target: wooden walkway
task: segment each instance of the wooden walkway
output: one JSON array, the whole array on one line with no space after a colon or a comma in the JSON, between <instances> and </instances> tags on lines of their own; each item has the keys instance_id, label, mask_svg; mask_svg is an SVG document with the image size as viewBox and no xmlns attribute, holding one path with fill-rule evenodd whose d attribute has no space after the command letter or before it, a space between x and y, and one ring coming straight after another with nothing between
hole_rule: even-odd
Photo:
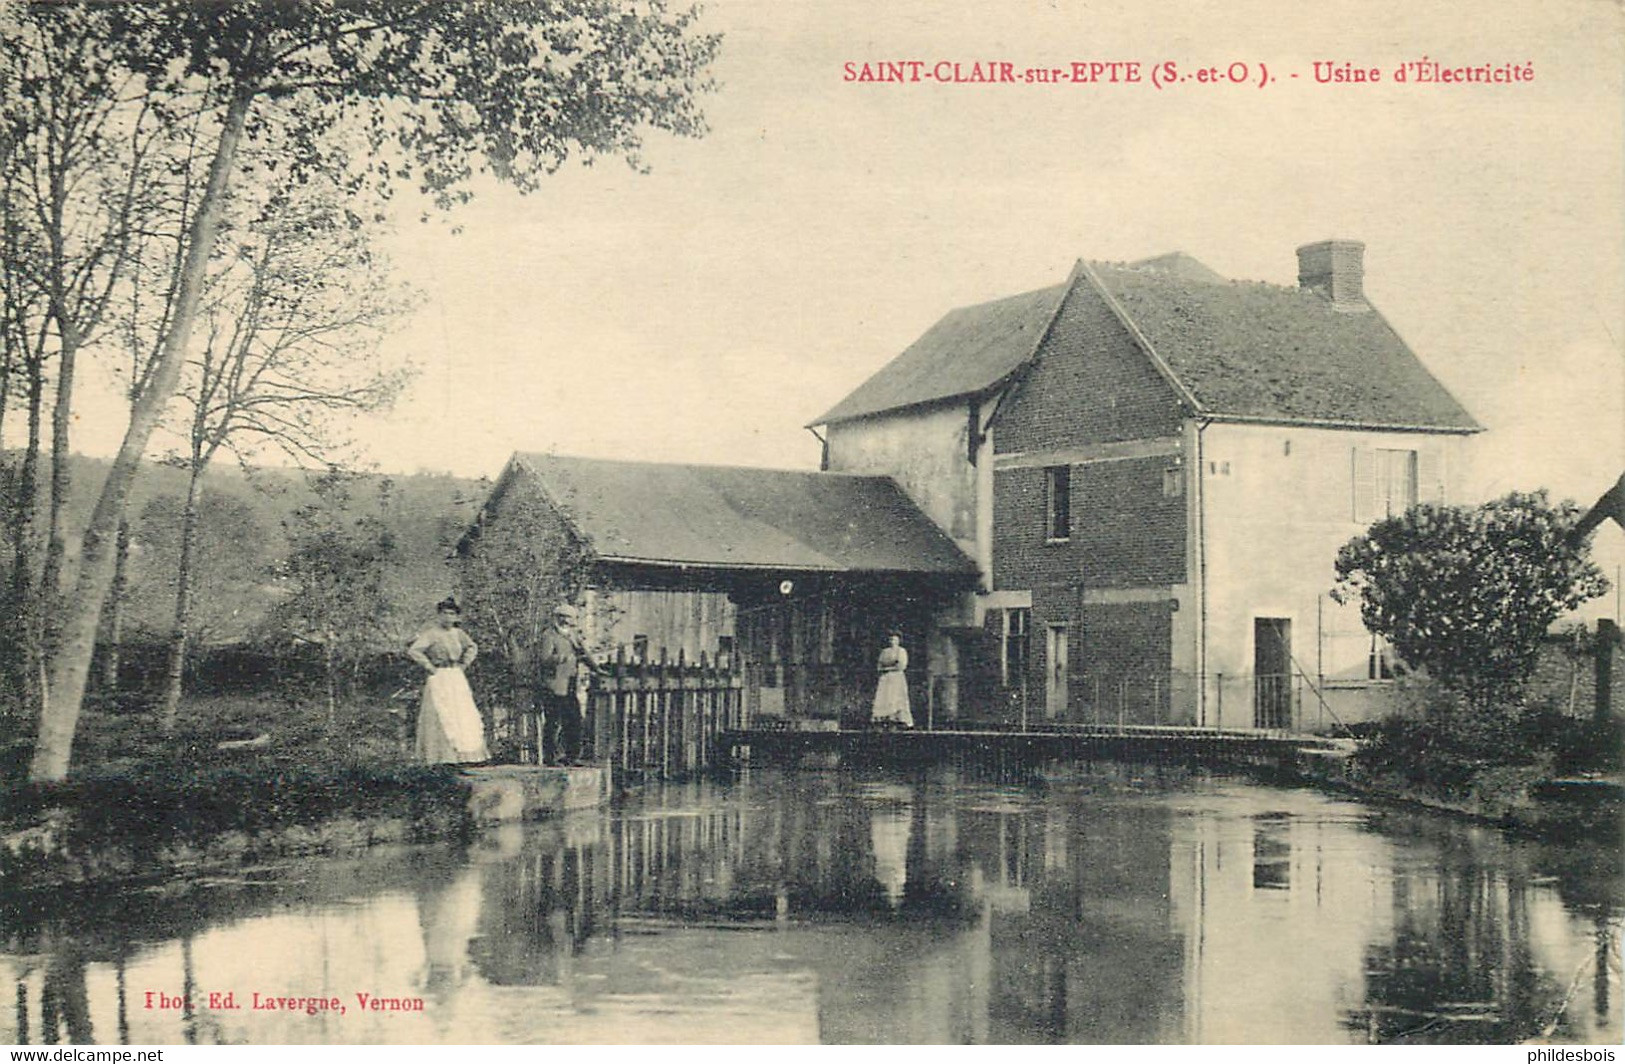
<instances>
[{"instance_id":1,"label":"wooden walkway","mask_svg":"<svg viewBox=\"0 0 1625 1064\"><path fill-rule=\"evenodd\" d=\"M843 762L898 764L984 759L1002 762L1037 763L1062 760L1129 760L1211 765L1292 763L1306 756L1345 756L1354 749L1351 740L1250 729L1225 729L1179 726L1099 726L1077 725L1019 730L994 728L851 730L760 726L723 732L718 738L722 760L795 761L806 755L836 756Z\"/></svg>"}]
</instances>

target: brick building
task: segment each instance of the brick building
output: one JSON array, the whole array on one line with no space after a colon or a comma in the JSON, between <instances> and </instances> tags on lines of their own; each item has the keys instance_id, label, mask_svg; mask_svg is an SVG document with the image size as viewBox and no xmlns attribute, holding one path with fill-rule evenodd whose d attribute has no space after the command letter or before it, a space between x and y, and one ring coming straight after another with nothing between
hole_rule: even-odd
<instances>
[{"instance_id":1,"label":"brick building","mask_svg":"<svg viewBox=\"0 0 1625 1064\"><path fill-rule=\"evenodd\" d=\"M1385 647L1362 628L1357 611L1329 600L1336 550L1376 518L1420 501L1455 501L1465 445L1479 427L1363 296L1363 244L1332 239L1298 248L1298 287L1229 281L1180 252L1127 265L1080 262L1059 285L950 312L905 351L811 425L823 438L826 471L889 475L978 564L980 588L940 614L930 641L943 715L1320 729L1381 713L1392 671Z\"/></svg>"}]
</instances>

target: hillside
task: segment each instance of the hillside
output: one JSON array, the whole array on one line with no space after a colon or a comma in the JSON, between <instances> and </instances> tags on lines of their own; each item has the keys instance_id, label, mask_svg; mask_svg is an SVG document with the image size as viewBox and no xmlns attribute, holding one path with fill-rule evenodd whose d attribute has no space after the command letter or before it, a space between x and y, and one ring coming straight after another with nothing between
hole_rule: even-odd
<instances>
[{"instance_id":1,"label":"hillside","mask_svg":"<svg viewBox=\"0 0 1625 1064\"><path fill-rule=\"evenodd\" d=\"M312 474L290 469L221 467L206 474L201 511L197 614L202 642L234 642L254 634L276 597L274 574L287 555L286 523L298 509L317 500L310 486ZM388 582L403 630L422 622L453 586L447 556L489 488L487 481L433 473L359 475L351 488L352 510L379 516L395 536L400 559ZM132 527L131 582L124 619L130 638L166 632L174 609L174 572L179 550L179 517L187 485L186 470L149 462L139 474L128 508ZM75 456L70 467L70 491L66 517L70 564L110 463L103 459ZM0 555L9 563L9 546L0 544ZM378 491L388 482L388 496L381 502ZM7 455L8 471L17 456Z\"/></svg>"}]
</instances>

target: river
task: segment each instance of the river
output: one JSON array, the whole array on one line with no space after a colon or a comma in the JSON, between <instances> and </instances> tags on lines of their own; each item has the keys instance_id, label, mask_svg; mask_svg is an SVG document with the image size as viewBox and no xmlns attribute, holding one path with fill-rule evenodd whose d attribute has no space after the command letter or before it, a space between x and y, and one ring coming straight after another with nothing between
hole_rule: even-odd
<instances>
[{"instance_id":1,"label":"river","mask_svg":"<svg viewBox=\"0 0 1625 1064\"><path fill-rule=\"evenodd\" d=\"M377 849L357 858L313 858L120 893L9 906L0 943L0 973L16 1002L0 1013L0 1041L107 1043L612 1043L616 1042L1221 1043L1507 1042L1528 1039L1618 1043L1622 1036L1618 932L1622 909L1618 848L1529 842L1465 822L1235 779L1102 765L1013 784L963 778L944 768L921 773L759 770L737 781L644 787L611 812L487 832L472 843Z\"/></svg>"}]
</instances>

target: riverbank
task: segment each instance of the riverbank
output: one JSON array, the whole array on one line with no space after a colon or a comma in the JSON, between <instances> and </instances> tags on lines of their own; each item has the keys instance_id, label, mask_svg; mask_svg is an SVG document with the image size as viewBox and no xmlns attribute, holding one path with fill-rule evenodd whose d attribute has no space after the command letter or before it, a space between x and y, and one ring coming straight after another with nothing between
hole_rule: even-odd
<instances>
[{"instance_id":1,"label":"riverbank","mask_svg":"<svg viewBox=\"0 0 1625 1064\"><path fill-rule=\"evenodd\" d=\"M470 780L453 767L346 763L310 765L266 759L242 765L190 769L178 764L144 766L134 770L10 788L4 797L5 816L0 825L0 891L15 892L80 885L160 879L224 868L234 869L295 855L352 853L383 843L466 837L473 829Z\"/></svg>"},{"instance_id":2,"label":"riverbank","mask_svg":"<svg viewBox=\"0 0 1625 1064\"><path fill-rule=\"evenodd\" d=\"M1362 765L1353 754L1339 752L1308 755L1292 771L1301 782L1368 801L1397 804L1476 821L1533 836L1620 844L1625 823L1625 782L1616 774L1556 778L1543 766L1498 766L1485 769L1474 778L1461 796L1448 796L1417 786L1398 774L1375 772Z\"/></svg>"},{"instance_id":3,"label":"riverbank","mask_svg":"<svg viewBox=\"0 0 1625 1064\"><path fill-rule=\"evenodd\" d=\"M200 772L102 776L12 789L0 804L0 891L22 892L82 885L159 879L248 866L299 856L355 854L381 844L467 839L477 828L494 824L555 817L604 805L609 798L609 776L602 769L503 765L474 767L368 764L291 766L271 763Z\"/></svg>"}]
</instances>

